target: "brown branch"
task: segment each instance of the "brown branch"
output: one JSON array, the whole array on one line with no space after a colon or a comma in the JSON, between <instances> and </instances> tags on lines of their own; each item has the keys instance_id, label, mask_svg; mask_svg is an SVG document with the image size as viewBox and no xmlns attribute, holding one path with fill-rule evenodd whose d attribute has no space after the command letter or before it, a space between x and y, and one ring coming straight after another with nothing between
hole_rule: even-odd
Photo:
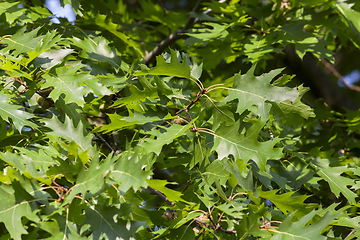
<instances>
[{"instance_id":1,"label":"brown branch","mask_svg":"<svg viewBox=\"0 0 360 240\"><path fill-rule=\"evenodd\" d=\"M100 136L101 135L95 132L94 135L102 141L113 153L116 153L115 149L113 149L109 143L103 138Z\"/></svg>"},{"instance_id":2,"label":"brown branch","mask_svg":"<svg viewBox=\"0 0 360 240\"><path fill-rule=\"evenodd\" d=\"M193 105L200 100L200 99L204 94L208 93L208 89L204 88L199 92L198 93L196 99L192 100L191 101L189 105L188 105L183 109L181 109L174 114L177 115L178 115L185 110L187 113Z\"/></svg>"},{"instance_id":3,"label":"brown branch","mask_svg":"<svg viewBox=\"0 0 360 240\"><path fill-rule=\"evenodd\" d=\"M157 190L149 186L148 187L149 191L150 190L155 194L161 198L165 201L169 203L171 206L175 206L176 204L168 199L164 194Z\"/></svg>"},{"instance_id":4,"label":"brown branch","mask_svg":"<svg viewBox=\"0 0 360 240\"><path fill-rule=\"evenodd\" d=\"M195 22L195 18L194 18L190 16L187 21L184 27L183 28L178 30L174 33L172 33L150 52L145 56L145 64L148 65L154 61L156 57L157 56L163 52L166 48L174 42L182 37L182 33L183 33L187 30L192 27ZM200 6L201 0L198 0L196 4L192 10L192 12L196 12Z\"/></svg>"},{"instance_id":5,"label":"brown branch","mask_svg":"<svg viewBox=\"0 0 360 240\"><path fill-rule=\"evenodd\" d=\"M181 193L185 193L184 192L189 186L192 182L192 180L188 180L186 185L182 191Z\"/></svg>"},{"instance_id":6,"label":"brown branch","mask_svg":"<svg viewBox=\"0 0 360 240\"><path fill-rule=\"evenodd\" d=\"M359 86L351 85L347 84L342 75L336 70L332 64L328 62L324 59L320 59L321 63L326 67L332 72L334 76L341 80L344 85L348 88L353 90L358 91L360 92L360 88Z\"/></svg>"}]
</instances>

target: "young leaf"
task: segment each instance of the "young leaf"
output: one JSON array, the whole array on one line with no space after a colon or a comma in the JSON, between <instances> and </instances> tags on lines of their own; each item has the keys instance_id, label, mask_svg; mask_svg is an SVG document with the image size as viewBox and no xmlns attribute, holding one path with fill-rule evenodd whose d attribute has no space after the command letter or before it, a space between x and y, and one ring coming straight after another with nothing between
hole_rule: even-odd
<instances>
[{"instance_id":1,"label":"young leaf","mask_svg":"<svg viewBox=\"0 0 360 240\"><path fill-rule=\"evenodd\" d=\"M153 188L157 190L163 194L168 198L168 200L175 203L179 201L185 201L181 198L182 194L183 193L164 187L168 184L172 184L165 180L151 179L152 180L147 180L148 185Z\"/></svg>"}]
</instances>

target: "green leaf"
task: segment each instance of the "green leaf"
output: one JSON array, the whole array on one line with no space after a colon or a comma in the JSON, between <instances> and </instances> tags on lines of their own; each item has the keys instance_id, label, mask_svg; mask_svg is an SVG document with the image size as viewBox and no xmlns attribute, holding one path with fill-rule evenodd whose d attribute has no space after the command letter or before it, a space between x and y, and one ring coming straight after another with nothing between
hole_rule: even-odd
<instances>
[{"instance_id":1,"label":"green leaf","mask_svg":"<svg viewBox=\"0 0 360 240\"><path fill-rule=\"evenodd\" d=\"M93 38L94 39L86 38L82 40L76 37L72 37L72 42L77 46L84 50L81 51L81 52L79 56L83 58L94 60L94 61L105 62L109 63L111 67L118 68L120 68L121 64L121 59L118 55L115 49L108 47L109 43L106 38L101 37Z\"/></svg>"},{"instance_id":2,"label":"green leaf","mask_svg":"<svg viewBox=\"0 0 360 240\"><path fill-rule=\"evenodd\" d=\"M301 212L305 209L306 205L304 202L306 199L310 197L310 196L305 195L299 196L291 196L295 194L293 193L295 192L289 192L282 194L275 194L279 191L278 190L268 191L262 191L261 187L258 187L258 195L263 198L270 200L277 207L286 215L289 213L292 213L296 211Z\"/></svg>"},{"instance_id":3,"label":"green leaf","mask_svg":"<svg viewBox=\"0 0 360 240\"><path fill-rule=\"evenodd\" d=\"M159 130L155 129L145 133L157 138L149 138L149 137L142 139L144 140L138 144L148 152L153 152L159 155L164 144L169 144L172 142L177 138L185 134L185 132L189 130L196 119L194 119L194 120L186 125L173 124L169 127L159 126Z\"/></svg>"},{"instance_id":4,"label":"green leaf","mask_svg":"<svg viewBox=\"0 0 360 240\"><path fill-rule=\"evenodd\" d=\"M205 23L205 25L211 27L211 28L192 29L186 33L185 34L191 37L187 39L186 39L184 43L184 45L192 45L197 42L202 43L203 46L205 46L209 40L216 38L219 39L223 39L229 34L227 30L226 32L227 25L220 24L216 23L208 22L209 23Z\"/></svg>"},{"instance_id":5,"label":"green leaf","mask_svg":"<svg viewBox=\"0 0 360 240\"><path fill-rule=\"evenodd\" d=\"M315 166L316 172L316 173L324 179L329 184L330 188L337 198L338 197L339 197L341 192L346 198L347 198L350 203L356 203L355 199L357 195L349 189L348 190L347 186L351 186L354 184L354 180L353 180L340 175L349 170L350 169L344 166L334 167L330 167L330 163L328 159L324 159L316 158L312 160L312 164Z\"/></svg>"},{"instance_id":6,"label":"green leaf","mask_svg":"<svg viewBox=\"0 0 360 240\"><path fill-rule=\"evenodd\" d=\"M240 114L254 105L257 106L257 113L261 118L262 121L266 121L269 117L270 103L267 103L267 101L274 102L291 101L295 101L299 95L296 89L290 89L286 87L277 87L270 84L271 80L279 74L280 74L283 69L278 69L270 71L269 73L263 74L260 76L254 76L255 66L253 66L246 74L242 75L235 75L234 80L233 88L228 89L229 96L222 101L229 102L237 98L238 103L236 112Z\"/></svg>"},{"instance_id":7,"label":"green leaf","mask_svg":"<svg viewBox=\"0 0 360 240\"><path fill-rule=\"evenodd\" d=\"M28 193L22 188L18 182L13 182L12 186L6 185L0 185L0 199L1 203L0 210L0 222L4 223L6 228L14 240L22 240L21 235L28 233L24 227L22 222L22 218L25 217L30 220L34 222L38 222L40 220L36 213L32 208L34 204L34 201Z\"/></svg>"},{"instance_id":8,"label":"green leaf","mask_svg":"<svg viewBox=\"0 0 360 240\"><path fill-rule=\"evenodd\" d=\"M344 1L339 1L335 3L336 10L337 9L340 14L339 15L343 17L349 28L350 29L349 34L349 38L351 38L359 47L360 43L359 39L360 33L360 24L358 20L360 16L360 12L355 10L351 7L355 4L347 3Z\"/></svg>"},{"instance_id":9,"label":"green leaf","mask_svg":"<svg viewBox=\"0 0 360 240\"><path fill-rule=\"evenodd\" d=\"M6 19L11 25L15 20L24 15L25 11L25 9L18 8L18 6L19 2L11 2L5 1L0 3L0 14L1 16L4 12L5 13Z\"/></svg>"},{"instance_id":10,"label":"green leaf","mask_svg":"<svg viewBox=\"0 0 360 240\"><path fill-rule=\"evenodd\" d=\"M285 240L289 239L294 240L298 240L302 239L311 240L317 239L322 240L328 239L326 237L321 235L322 232L327 226L337 215L332 215L331 211L327 212L321 219L314 222L307 226L307 223L316 215L316 211L314 210L300 219L296 222L291 222L295 215L295 213L291 213L280 225L278 229L274 229L268 230L276 234L268 239L275 240L281 240L279 239Z\"/></svg>"},{"instance_id":11,"label":"green leaf","mask_svg":"<svg viewBox=\"0 0 360 240\"><path fill-rule=\"evenodd\" d=\"M56 161L42 150L40 149L38 152L29 150L24 148L16 148L20 154L17 154L9 152L4 153L0 152L0 156L2 160L9 164L13 166L20 171L21 174L25 173L25 175L29 174L35 178L42 177L46 177L46 173L49 167L58 163Z\"/></svg>"},{"instance_id":12,"label":"green leaf","mask_svg":"<svg viewBox=\"0 0 360 240\"><path fill-rule=\"evenodd\" d=\"M238 164L239 165L242 164L244 168L245 167L247 166L241 162L242 163L238 162L242 160L238 159L237 158L236 162L232 163L226 158L224 158L221 162L225 167L227 171L229 171L233 176L236 180L238 185L242 187L243 189L247 191L254 192L256 191L255 186L253 180L253 176L252 171L249 171L249 172L246 177L243 177L242 173L241 173L243 169L239 168Z\"/></svg>"},{"instance_id":13,"label":"green leaf","mask_svg":"<svg viewBox=\"0 0 360 240\"><path fill-rule=\"evenodd\" d=\"M144 165L148 167L146 168L151 168L154 161L154 157L150 154L141 154L140 149L135 149L135 152L128 151L125 153L120 155L119 158L116 158L116 163L108 176L109 180L114 184L119 184L118 189L123 192L127 192L131 187L136 191L141 187L147 187L147 183L146 180L152 175L152 171L147 170L143 170Z\"/></svg>"},{"instance_id":14,"label":"green leaf","mask_svg":"<svg viewBox=\"0 0 360 240\"><path fill-rule=\"evenodd\" d=\"M181 192L175 191L166 187L167 184L173 184L165 180L151 179L152 180L147 180L148 185L152 188L157 190L166 196L169 201L176 203L180 201L186 201L181 198L182 194Z\"/></svg>"},{"instance_id":15,"label":"green leaf","mask_svg":"<svg viewBox=\"0 0 360 240\"><path fill-rule=\"evenodd\" d=\"M240 225L235 225L235 228L237 232L237 238L243 240L248 239L248 236L256 236L264 238L270 235L269 233L265 231L261 231L258 224L258 219L262 217L266 211L266 208L262 204L259 209L256 211L254 208L250 207L249 210L248 216L243 218L240 223Z\"/></svg>"},{"instance_id":16,"label":"green leaf","mask_svg":"<svg viewBox=\"0 0 360 240\"><path fill-rule=\"evenodd\" d=\"M36 124L26 119L33 118L36 116L32 114L22 110L18 110L22 107L8 103L9 99L13 98L12 97L12 96L1 92L0 97L0 114L1 118L8 122L9 122L9 118L10 118L15 127L21 132L22 128L25 126L29 126L35 129L39 128Z\"/></svg>"},{"instance_id":17,"label":"green leaf","mask_svg":"<svg viewBox=\"0 0 360 240\"><path fill-rule=\"evenodd\" d=\"M221 185L225 185L226 182L228 177L229 173L225 168L223 164L219 160L215 160L205 169L207 170L203 172L202 175L206 176L207 182L207 183L211 185L217 180Z\"/></svg>"},{"instance_id":18,"label":"green leaf","mask_svg":"<svg viewBox=\"0 0 360 240\"><path fill-rule=\"evenodd\" d=\"M7 51L14 50L11 55L17 56L22 53L27 53L28 57L27 64L42 53L49 49L55 44L61 40L61 36L54 31L49 32L44 35L36 36L41 27L39 27L27 33L20 31L15 34L10 38L2 38L3 42L7 44L5 48L0 51L5 54Z\"/></svg>"},{"instance_id":19,"label":"green leaf","mask_svg":"<svg viewBox=\"0 0 360 240\"><path fill-rule=\"evenodd\" d=\"M57 49L55 50L49 50L40 54L40 55L35 58L34 63L35 66L40 66L44 69L49 69L57 65L62 63L64 58L70 54L74 52L74 50L72 49Z\"/></svg>"},{"instance_id":20,"label":"green leaf","mask_svg":"<svg viewBox=\"0 0 360 240\"><path fill-rule=\"evenodd\" d=\"M68 116L65 116L65 118L64 123L63 123L55 117L42 121L44 122L46 127L50 128L53 132L48 132L47 135L51 135L61 137L72 142L72 141L76 143L79 147L81 152L83 152L89 150L92 146L91 142L92 138L91 135L86 135L88 136L84 137L84 129L81 120L76 128L74 127L72 122Z\"/></svg>"},{"instance_id":21,"label":"green leaf","mask_svg":"<svg viewBox=\"0 0 360 240\"><path fill-rule=\"evenodd\" d=\"M257 139L259 133L262 127L261 121L257 121L243 134L239 134L240 121L238 121L231 126L220 126L216 131L214 135L214 144L212 150L216 151L220 160L230 155L233 155L235 159L242 159L246 164L250 159L256 162L260 170L265 171L266 161L269 159L277 159L282 157L282 148L274 148L274 146L280 139L276 138L268 141L263 142L259 142Z\"/></svg>"},{"instance_id":22,"label":"green leaf","mask_svg":"<svg viewBox=\"0 0 360 240\"><path fill-rule=\"evenodd\" d=\"M124 105L137 103L140 101L144 101L148 98L154 98L158 96L157 91L157 87L152 85L146 78L139 76L139 80L143 88L143 90L139 90L135 85L131 84L128 85L131 93L131 96L126 97L119 99L115 101L114 106L122 106Z\"/></svg>"},{"instance_id":23,"label":"green leaf","mask_svg":"<svg viewBox=\"0 0 360 240\"><path fill-rule=\"evenodd\" d=\"M159 56L156 58L157 62L157 66L149 70L145 70L136 72L135 75L139 76L144 75L162 75L171 76L190 79L191 77L191 70L189 65L188 64L186 55L183 55L183 58L181 64L180 62L175 51L171 49L170 48L171 54L171 56L170 63L166 63L166 62L163 56Z\"/></svg>"},{"instance_id":24,"label":"green leaf","mask_svg":"<svg viewBox=\"0 0 360 240\"><path fill-rule=\"evenodd\" d=\"M86 217L84 224L88 224L91 226L92 234L92 239L103 239L104 237L107 239L130 239L135 233L139 227L144 226L144 222L133 221L129 221L121 219L120 216L121 212L115 206L113 207L106 206L106 205L101 199L100 203L94 204L89 203L85 211Z\"/></svg>"},{"instance_id":25,"label":"green leaf","mask_svg":"<svg viewBox=\"0 0 360 240\"><path fill-rule=\"evenodd\" d=\"M78 64L76 65L68 65L59 67L55 69L56 74L48 74L42 75L46 81L41 87L46 88L52 87L53 89L50 94L49 97L56 101L62 94L66 95L64 99L66 103L72 102L76 103L80 106L83 106L84 102L83 96L88 93L91 92L96 95L101 96L111 94L110 90L98 83L98 79L86 72L79 70L86 65Z\"/></svg>"},{"instance_id":26,"label":"green leaf","mask_svg":"<svg viewBox=\"0 0 360 240\"><path fill-rule=\"evenodd\" d=\"M104 177L109 172L110 168L114 161L114 159L111 153L100 165L99 160L99 156L95 155L91 161L88 169L82 168L78 175L76 179L76 184L70 189L70 193L65 197L64 204L71 202L76 195L80 193L84 200L92 196L96 196L101 191L104 186L105 182Z\"/></svg>"},{"instance_id":27,"label":"green leaf","mask_svg":"<svg viewBox=\"0 0 360 240\"><path fill-rule=\"evenodd\" d=\"M140 50L141 45L138 43L129 38L127 35L120 31L118 31L118 27L119 25L112 22L106 15L102 14L97 14L95 18L92 17L91 20L94 21L95 24L101 27L110 32L120 39L125 43L134 48L139 55L142 56L143 56L143 52L141 51Z\"/></svg>"},{"instance_id":28,"label":"green leaf","mask_svg":"<svg viewBox=\"0 0 360 240\"><path fill-rule=\"evenodd\" d=\"M315 114L312 108L307 105L303 104L301 101L301 99L305 93L310 89L305 87L303 87L302 85L298 87L299 96L292 104L290 101L274 102L273 105L278 112L279 112L281 119L284 124L289 125L295 124L297 119L297 115L299 115L304 118L307 119L310 117L315 117Z\"/></svg>"},{"instance_id":29,"label":"green leaf","mask_svg":"<svg viewBox=\"0 0 360 240\"><path fill-rule=\"evenodd\" d=\"M105 131L105 133L116 130L120 130L126 128L136 125L143 125L147 123L154 122L164 121L176 118L177 117L174 117L169 114L164 117L165 118L159 118L161 117L152 115L147 115L134 111L133 115L132 116L124 117L117 114L116 113L112 114L108 114L109 117L111 122L108 124L99 128L98 131Z\"/></svg>"}]
</instances>

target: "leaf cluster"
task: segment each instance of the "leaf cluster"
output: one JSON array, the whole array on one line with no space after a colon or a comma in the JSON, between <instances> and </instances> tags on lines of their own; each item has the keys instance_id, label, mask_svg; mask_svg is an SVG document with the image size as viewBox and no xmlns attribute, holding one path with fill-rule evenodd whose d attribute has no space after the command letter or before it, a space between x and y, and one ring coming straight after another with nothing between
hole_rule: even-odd
<instances>
[{"instance_id":1,"label":"leaf cluster","mask_svg":"<svg viewBox=\"0 0 360 240\"><path fill-rule=\"evenodd\" d=\"M219 1L195 2L177 12L161 1L60 1L64 5L69 4L78 18L73 24L62 19L59 25L52 23L47 8L38 1L12 1L0 1L1 34L0 39L0 200L0 239L305 239L335 239L343 236L350 240L360 236L357 216L359 185L359 111L335 111L318 99L307 97L308 88L299 83L286 67L286 49L291 48L300 59L310 53L316 58L334 62L336 50L351 42L351 49L359 49L359 4L341 1L304 0L248 1Z\"/></svg>"}]
</instances>

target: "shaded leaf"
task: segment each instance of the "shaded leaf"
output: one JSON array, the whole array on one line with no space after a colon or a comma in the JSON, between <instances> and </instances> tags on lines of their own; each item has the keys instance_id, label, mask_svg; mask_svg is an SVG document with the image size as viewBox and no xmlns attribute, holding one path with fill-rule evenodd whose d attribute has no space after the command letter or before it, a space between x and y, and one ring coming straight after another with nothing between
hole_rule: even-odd
<instances>
[{"instance_id":1,"label":"shaded leaf","mask_svg":"<svg viewBox=\"0 0 360 240\"><path fill-rule=\"evenodd\" d=\"M121 59L117 54L116 50L113 48L108 47L109 43L105 38L101 37L94 38L92 39L86 38L82 40L76 37L72 37L72 42L77 46L83 49L80 54L79 56L83 58L94 60L94 61L105 62L109 63L112 67L116 68L120 68L121 64Z\"/></svg>"},{"instance_id":2,"label":"shaded leaf","mask_svg":"<svg viewBox=\"0 0 360 240\"><path fill-rule=\"evenodd\" d=\"M263 198L270 200L277 207L286 215L293 212L297 211L300 212L304 210L306 206L304 202L309 196L304 195L300 196L291 196L295 194L293 193L295 192L289 192L282 194L275 194L279 191L278 190L266 191L262 191L261 187L258 187L258 195Z\"/></svg>"},{"instance_id":3,"label":"shaded leaf","mask_svg":"<svg viewBox=\"0 0 360 240\"><path fill-rule=\"evenodd\" d=\"M310 106L306 105L303 103L301 101L302 96L307 92L309 88L303 87L302 85L298 87L299 96L292 104L290 101L274 102L273 104L279 112L282 122L287 125L291 125L296 123L297 115L298 115L304 118L304 119L308 119L310 117L315 117L315 114L313 110Z\"/></svg>"},{"instance_id":4,"label":"shaded leaf","mask_svg":"<svg viewBox=\"0 0 360 240\"><path fill-rule=\"evenodd\" d=\"M92 231L92 239L102 239L105 237L110 240L111 239L122 239L126 240L131 239L139 227L144 226L145 222L131 221L124 220L119 217L120 211L115 207L110 207L105 204L102 200L99 204L89 204L85 211L86 217L84 224L90 224Z\"/></svg>"}]
</instances>

